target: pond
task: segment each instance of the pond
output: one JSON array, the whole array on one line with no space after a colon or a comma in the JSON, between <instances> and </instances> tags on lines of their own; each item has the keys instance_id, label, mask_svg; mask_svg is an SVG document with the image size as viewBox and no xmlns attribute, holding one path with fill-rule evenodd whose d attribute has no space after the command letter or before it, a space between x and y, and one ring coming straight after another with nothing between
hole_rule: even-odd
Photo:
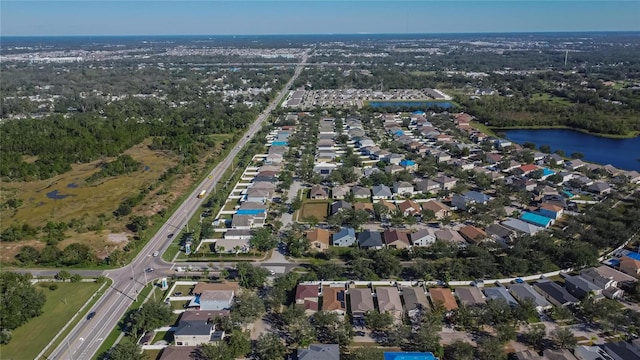
<instances>
[{"instance_id":1,"label":"pond","mask_svg":"<svg viewBox=\"0 0 640 360\"><path fill-rule=\"evenodd\" d=\"M59 190L56 190L49 192L46 194L47 198L57 200L64 199L67 197L72 196L74 195L63 194L59 193Z\"/></svg>"},{"instance_id":2,"label":"pond","mask_svg":"<svg viewBox=\"0 0 640 360\"><path fill-rule=\"evenodd\" d=\"M584 154L584 160L591 162L602 164L610 164L617 168L628 170L633 170L640 171L640 137L625 139L619 139L607 138L584 133L578 131L567 129L516 129L512 130L500 130L505 136L509 140L519 144L527 142L535 143L538 148L541 145L549 145L552 151L561 150L568 156L576 152Z\"/></svg>"}]
</instances>

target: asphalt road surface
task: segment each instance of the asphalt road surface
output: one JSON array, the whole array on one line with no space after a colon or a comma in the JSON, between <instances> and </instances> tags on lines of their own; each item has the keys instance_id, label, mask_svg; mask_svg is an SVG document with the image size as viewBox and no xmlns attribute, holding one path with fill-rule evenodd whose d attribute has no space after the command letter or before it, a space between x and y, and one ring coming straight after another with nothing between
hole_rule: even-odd
<instances>
[{"instance_id":1,"label":"asphalt road surface","mask_svg":"<svg viewBox=\"0 0 640 360\"><path fill-rule=\"evenodd\" d=\"M209 176L191 193L170 218L148 242L131 264L122 268L101 273L113 279L113 284L91 310L95 312L95 317L90 320L82 319L47 359L66 360L78 360L91 359L97 352L101 344L118 323L143 287L150 281L172 274L174 264L167 263L160 258L151 256L155 252L163 253L172 242L168 234L178 233L205 199L200 199L196 196L204 189L209 195L240 150L261 128L264 121L287 94L292 84L300 74L306 64L309 52L307 52L296 67L294 74L278 95L258 117L249 128L244 136L230 152L225 159L216 166ZM99 275L94 271L73 271L83 275ZM43 270L30 273L43 275L57 272ZM145 273L146 268L154 268L153 272Z\"/></svg>"}]
</instances>

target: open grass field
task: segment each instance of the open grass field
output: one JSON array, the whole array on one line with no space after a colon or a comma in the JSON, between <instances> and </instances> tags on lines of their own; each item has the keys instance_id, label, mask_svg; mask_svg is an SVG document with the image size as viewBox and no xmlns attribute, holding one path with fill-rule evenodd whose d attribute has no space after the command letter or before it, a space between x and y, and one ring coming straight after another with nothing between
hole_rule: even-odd
<instances>
[{"instance_id":1,"label":"open grass field","mask_svg":"<svg viewBox=\"0 0 640 360\"><path fill-rule=\"evenodd\" d=\"M299 218L302 220L310 216L314 216L320 221L325 221L327 217L328 209L328 203L325 201L316 202L318 201L310 202L305 202L302 207Z\"/></svg>"},{"instance_id":2,"label":"open grass field","mask_svg":"<svg viewBox=\"0 0 640 360\"><path fill-rule=\"evenodd\" d=\"M555 96L545 93L538 93L531 96L531 100L538 101L551 102L564 105L571 105L571 102L566 99L561 97Z\"/></svg>"},{"instance_id":3,"label":"open grass field","mask_svg":"<svg viewBox=\"0 0 640 360\"><path fill-rule=\"evenodd\" d=\"M3 197L9 194L14 194L16 198L23 200L23 205L17 210L2 209L0 213L3 219L2 229L12 224L28 223L33 226L43 226L50 220L61 221L68 221L72 219L93 218L102 213L109 213L115 209L123 199L136 193L143 187L147 186L159 178L166 169L176 164L178 159L163 152L149 150L146 144L140 144L126 151L133 158L143 164L144 169L122 176L105 178L93 184L86 183L85 179L99 171L100 160L86 164L74 165L71 171L46 180L27 182L4 182L2 186ZM53 199L46 195L57 190L57 195L65 198Z\"/></svg>"},{"instance_id":4,"label":"open grass field","mask_svg":"<svg viewBox=\"0 0 640 360\"><path fill-rule=\"evenodd\" d=\"M67 222L73 219L78 220L87 228L99 223L98 215L103 217L101 231L83 231L79 233L74 230L66 231L67 238L57 246L62 249L70 243L81 242L91 247L99 258L107 256L113 249L123 247L127 242L127 236L131 234L125 228L128 218L117 219L111 214L124 199L130 197L157 182L164 172L178 163L180 159L176 156L164 151L153 151L148 148L151 138L123 152L143 164L143 169L130 174L105 178L91 184L86 183L86 179L99 170L100 161L84 164L73 165L71 171L47 180L28 182L4 182L0 188L0 203L12 198L22 199L23 204L19 209L0 208L0 231L14 224L28 223L33 226L44 226L48 221ZM232 136L227 134L211 135L218 145L205 156L200 163L188 169L183 173L172 176L148 193L140 205L133 209L132 215L143 215L149 217L161 210L170 208L193 184L199 177L200 170L208 166L206 162L216 158L222 150L222 142ZM13 262L20 248L26 244L41 249L45 244L35 239L8 244L0 251L0 262ZM57 191L58 199L49 198L52 191Z\"/></svg>"},{"instance_id":5,"label":"open grass field","mask_svg":"<svg viewBox=\"0 0 640 360\"><path fill-rule=\"evenodd\" d=\"M52 291L45 287L40 287L40 284L48 286L48 283L38 283L37 287L47 295L42 315L33 319L26 324L13 331L13 336L11 341L8 345L0 346L0 356L3 360L20 359L34 359L38 354L43 349L82 306L101 285L93 282L79 283L58 283L58 288ZM90 308L85 308L80 321L84 321L84 312L88 312Z\"/></svg>"}]
</instances>

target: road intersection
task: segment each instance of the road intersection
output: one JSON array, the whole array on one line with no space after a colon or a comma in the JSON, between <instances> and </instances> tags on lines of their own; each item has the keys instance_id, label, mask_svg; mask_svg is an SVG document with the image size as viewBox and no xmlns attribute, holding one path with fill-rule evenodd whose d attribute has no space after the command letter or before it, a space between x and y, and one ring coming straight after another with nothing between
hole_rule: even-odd
<instances>
[{"instance_id":1,"label":"road intersection","mask_svg":"<svg viewBox=\"0 0 640 360\"><path fill-rule=\"evenodd\" d=\"M86 270L72 272L87 276L105 275L112 279L113 283L93 308L95 315L93 319L80 321L47 359L66 360L80 360L93 358L104 340L116 326L134 300L148 282L175 274L174 267L179 265L166 262L160 257L152 256L156 252L163 253L170 245L172 241L170 235L181 230L205 200L197 197L203 190L209 193L214 190L223 175L241 150L262 127L263 123L274 109L280 104L303 69L308 59L309 50L296 66L294 74L277 96L258 117L232 150L192 192L168 220L148 242L130 264L122 268L106 271ZM253 265L271 268L275 267L287 271L296 265L290 263L266 262L257 262ZM58 271L46 270L28 271L37 276L55 275ZM209 263L188 263L194 268L199 269L207 267ZM154 268L153 272L144 272L148 268Z\"/></svg>"}]
</instances>

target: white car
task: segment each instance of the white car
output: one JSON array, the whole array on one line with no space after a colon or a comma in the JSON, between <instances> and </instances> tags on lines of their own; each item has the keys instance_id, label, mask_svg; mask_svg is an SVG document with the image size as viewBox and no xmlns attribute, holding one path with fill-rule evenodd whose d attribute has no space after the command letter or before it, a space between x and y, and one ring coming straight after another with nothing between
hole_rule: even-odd
<instances>
[{"instance_id":1,"label":"white car","mask_svg":"<svg viewBox=\"0 0 640 360\"><path fill-rule=\"evenodd\" d=\"M153 257L157 257L159 254L158 250L157 252L156 250L153 254Z\"/></svg>"}]
</instances>

